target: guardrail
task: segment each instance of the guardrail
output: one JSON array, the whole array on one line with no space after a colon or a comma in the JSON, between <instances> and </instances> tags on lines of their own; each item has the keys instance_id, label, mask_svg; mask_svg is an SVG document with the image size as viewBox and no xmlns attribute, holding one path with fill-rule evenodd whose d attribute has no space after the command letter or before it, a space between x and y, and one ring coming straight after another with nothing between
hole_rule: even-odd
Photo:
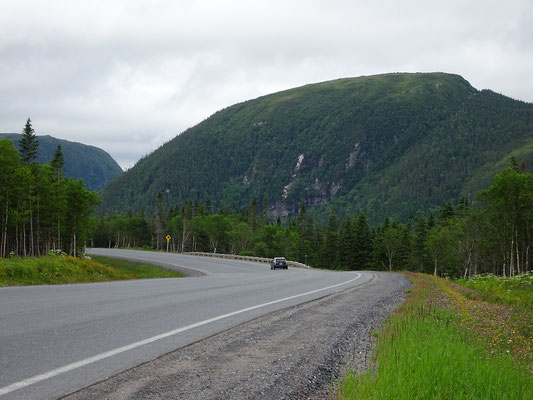
<instances>
[{"instance_id":1,"label":"guardrail","mask_svg":"<svg viewBox=\"0 0 533 400\"><path fill-rule=\"evenodd\" d=\"M247 261L253 261L257 262L270 263L272 259L270 258L255 257L249 256L245 256L226 254L215 253L193 252L185 252L180 254L189 255L200 256L222 258L229 259L233 259ZM295 267L304 268L310 269L308 265L301 263L287 260L288 265Z\"/></svg>"}]
</instances>

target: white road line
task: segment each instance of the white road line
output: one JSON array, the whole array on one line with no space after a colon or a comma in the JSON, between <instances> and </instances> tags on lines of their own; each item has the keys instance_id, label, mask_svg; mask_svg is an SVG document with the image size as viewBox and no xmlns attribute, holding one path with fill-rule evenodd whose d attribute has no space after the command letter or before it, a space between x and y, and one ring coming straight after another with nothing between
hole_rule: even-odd
<instances>
[{"instance_id":1,"label":"white road line","mask_svg":"<svg viewBox=\"0 0 533 400\"><path fill-rule=\"evenodd\" d=\"M276 300L228 313L202 321L161 334L105 352L84 359L33 377L0 388L0 396L4 395L39 382L62 374L113 356L162 339L223 319L260 308L326 290L348 284L360 278L362 274L356 273L358 276L350 280L338 284L295 295Z\"/></svg>"}]
</instances>

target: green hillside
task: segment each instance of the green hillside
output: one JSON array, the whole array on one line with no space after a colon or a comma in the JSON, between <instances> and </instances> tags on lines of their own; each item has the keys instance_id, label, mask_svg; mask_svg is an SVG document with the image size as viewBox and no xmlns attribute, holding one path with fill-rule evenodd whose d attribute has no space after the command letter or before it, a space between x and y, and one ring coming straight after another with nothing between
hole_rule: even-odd
<instances>
[{"instance_id":1,"label":"green hillside","mask_svg":"<svg viewBox=\"0 0 533 400\"><path fill-rule=\"evenodd\" d=\"M108 153L101 149L96 147L74 142L58 139L47 135L45 136L36 136L39 143L37 161L41 164L47 163L52 159L58 144L60 145L65 159L64 171L66 176L77 179L81 178L88 189L99 191L109 182L122 174L122 170L116 162ZM18 143L22 134L14 134L0 133L0 139L10 139L18 149Z\"/></svg>"},{"instance_id":2,"label":"green hillside","mask_svg":"<svg viewBox=\"0 0 533 400\"><path fill-rule=\"evenodd\" d=\"M105 188L102 193L104 213L152 212L158 192L162 192L167 207L187 199L205 200L209 195L217 206L225 196L229 205L235 207L247 206L255 197L260 205L268 197L270 216L294 215L303 201L319 213L333 205L339 213L363 211L376 221L386 214L404 217L419 210L438 206L463 194L472 195L480 188L488 186L494 173L504 166L506 158L515 153L533 165L533 105L511 99L487 90L478 91L460 76L441 73L415 74L399 73L337 80L310 85L269 95L237 104L222 110L163 145Z\"/></svg>"}]
</instances>

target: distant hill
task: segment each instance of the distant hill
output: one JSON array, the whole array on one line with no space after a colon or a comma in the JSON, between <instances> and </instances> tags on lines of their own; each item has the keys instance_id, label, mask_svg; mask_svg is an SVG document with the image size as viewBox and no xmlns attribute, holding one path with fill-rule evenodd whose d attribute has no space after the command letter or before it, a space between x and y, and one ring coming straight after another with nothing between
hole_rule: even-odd
<instances>
[{"instance_id":1,"label":"distant hill","mask_svg":"<svg viewBox=\"0 0 533 400\"><path fill-rule=\"evenodd\" d=\"M106 187L102 193L104 213L138 212L142 209L152 213L158 192L163 192L166 206L172 206L188 198L202 200L210 196L217 206L225 196L229 205L235 207L247 206L255 197L260 207L266 197L270 216L295 215L303 201L316 213L325 215L332 206L341 214L365 211L374 222L389 214L404 218L421 210L439 206L446 200L456 200L462 193L472 199L479 189L488 187L494 174L508 165L510 156L515 155L533 165L533 104L521 102L487 90L478 91L460 76L442 73L398 73L337 80L309 85L265 96L228 107L186 131L139 161L136 165Z\"/></svg>"},{"instance_id":2,"label":"distant hill","mask_svg":"<svg viewBox=\"0 0 533 400\"><path fill-rule=\"evenodd\" d=\"M99 148L75 142L59 139L47 135L45 136L36 136L39 144L37 161L42 164L48 163L52 159L58 144L60 144L65 158L64 172L66 176L78 179L81 178L87 187L94 191L99 191L108 183L123 173L123 171L113 158L106 152ZM0 139L10 139L18 149L18 143L22 135L11 133L0 133Z\"/></svg>"}]
</instances>

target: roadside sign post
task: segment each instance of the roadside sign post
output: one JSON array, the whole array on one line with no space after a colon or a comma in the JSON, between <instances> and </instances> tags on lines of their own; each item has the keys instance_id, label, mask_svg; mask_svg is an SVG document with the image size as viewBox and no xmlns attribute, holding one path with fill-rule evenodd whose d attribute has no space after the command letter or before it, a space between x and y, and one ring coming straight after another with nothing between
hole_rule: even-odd
<instances>
[{"instance_id":1,"label":"roadside sign post","mask_svg":"<svg viewBox=\"0 0 533 400\"><path fill-rule=\"evenodd\" d=\"M172 236L168 235L165 237L167 241L167 246L166 251L169 252L169 245L171 238L171 237Z\"/></svg>"}]
</instances>

